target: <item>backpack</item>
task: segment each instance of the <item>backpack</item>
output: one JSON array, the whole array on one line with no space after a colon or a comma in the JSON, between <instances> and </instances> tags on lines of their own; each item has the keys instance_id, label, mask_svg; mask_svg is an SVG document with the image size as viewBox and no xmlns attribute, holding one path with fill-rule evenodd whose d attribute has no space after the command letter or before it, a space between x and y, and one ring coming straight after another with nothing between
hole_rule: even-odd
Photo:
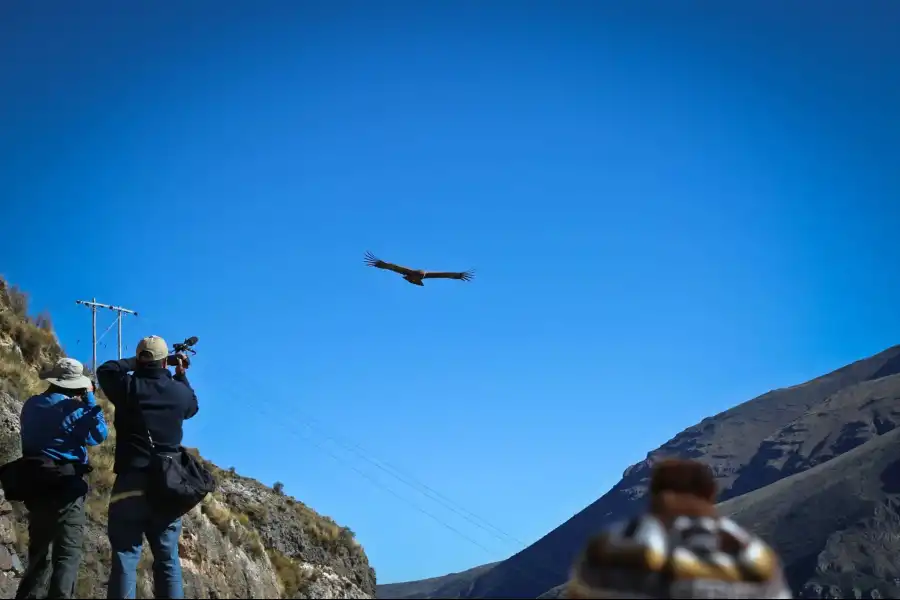
<instances>
[{"instance_id":1,"label":"backpack","mask_svg":"<svg viewBox=\"0 0 900 600\"><path fill-rule=\"evenodd\" d=\"M27 506L39 503L50 502L68 503L88 493L88 487L83 477L93 469L89 466L68 462L56 461L46 456L23 456L0 466L0 485L3 489L5 500L23 502Z\"/></svg>"},{"instance_id":2,"label":"backpack","mask_svg":"<svg viewBox=\"0 0 900 600\"><path fill-rule=\"evenodd\" d=\"M143 413L139 402L134 402L145 429L150 446L150 464L148 470L149 479L146 494L147 498L154 510L163 513L172 519L180 518L191 510L216 488L215 478L199 459L185 450L184 446L179 446L176 452L161 452L155 443L143 417ZM129 398L132 396L134 381L132 376L129 387Z\"/></svg>"}]
</instances>

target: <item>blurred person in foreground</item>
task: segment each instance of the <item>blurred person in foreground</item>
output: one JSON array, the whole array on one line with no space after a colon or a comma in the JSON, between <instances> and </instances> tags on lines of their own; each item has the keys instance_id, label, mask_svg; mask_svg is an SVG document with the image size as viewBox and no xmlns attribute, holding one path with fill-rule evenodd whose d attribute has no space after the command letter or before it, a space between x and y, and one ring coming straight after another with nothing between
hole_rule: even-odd
<instances>
[{"instance_id":1,"label":"blurred person in foreground","mask_svg":"<svg viewBox=\"0 0 900 600\"><path fill-rule=\"evenodd\" d=\"M113 556L106 598L134 598L136 593L137 571L145 534L153 556L154 597L179 599L184 597L181 566L178 551L182 525L181 517L172 518L171 514L150 502L146 497L150 479L151 452L176 457L180 455L184 421L193 417L198 411L197 397L186 376L189 361L182 353L170 357L166 342L159 336L149 336L140 341L134 358L107 361L97 369L97 376L101 389L115 407L114 423L117 439L114 469L116 479L111 493L108 520L108 536ZM174 363L174 376L167 368Z\"/></svg>"},{"instance_id":2,"label":"blurred person in foreground","mask_svg":"<svg viewBox=\"0 0 900 600\"><path fill-rule=\"evenodd\" d=\"M62 358L39 376L50 384L45 391L29 398L22 407L20 432L23 455L16 474L18 487L28 512L28 566L16 593L16 598L36 598L49 569L51 573L46 598L72 598L82 557L82 544L86 522L85 503L88 487L85 477L90 471L87 447L100 444L107 438L108 430L102 409L95 401L92 382L83 372L83 364L70 358Z\"/></svg>"},{"instance_id":3,"label":"blurred person in foreground","mask_svg":"<svg viewBox=\"0 0 900 600\"><path fill-rule=\"evenodd\" d=\"M565 597L573 599L612 598L656 599L661 598L792 599L778 556L765 542L716 510L717 485L711 469L702 463L690 460L668 459L654 465L649 492L649 508L644 514L617 524L593 538L575 564L565 590Z\"/></svg>"}]
</instances>

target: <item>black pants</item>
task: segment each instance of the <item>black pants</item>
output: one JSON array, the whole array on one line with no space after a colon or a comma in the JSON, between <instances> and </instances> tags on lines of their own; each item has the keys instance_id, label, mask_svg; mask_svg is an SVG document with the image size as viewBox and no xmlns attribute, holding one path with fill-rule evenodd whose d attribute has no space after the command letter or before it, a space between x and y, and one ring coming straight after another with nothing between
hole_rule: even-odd
<instances>
[{"instance_id":1,"label":"black pants","mask_svg":"<svg viewBox=\"0 0 900 600\"><path fill-rule=\"evenodd\" d=\"M50 583L46 598L73 598L75 586L82 557L82 544L86 522L84 496L80 496L76 500L63 504L48 502L37 505L28 503L29 534L28 565L16 595L16 599L36 598L46 577L47 571L51 570Z\"/></svg>"}]
</instances>

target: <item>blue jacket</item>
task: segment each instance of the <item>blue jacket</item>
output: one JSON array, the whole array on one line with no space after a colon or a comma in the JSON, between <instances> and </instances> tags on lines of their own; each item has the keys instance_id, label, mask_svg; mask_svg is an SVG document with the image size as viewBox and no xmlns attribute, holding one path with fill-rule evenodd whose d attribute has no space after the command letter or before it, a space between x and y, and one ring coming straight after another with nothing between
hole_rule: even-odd
<instances>
[{"instance_id":1,"label":"blue jacket","mask_svg":"<svg viewBox=\"0 0 900 600\"><path fill-rule=\"evenodd\" d=\"M24 403L21 413L21 439L23 456L37 456L42 454L55 460L88 464L87 447L100 444L107 438L108 430L102 409L96 402L93 393L87 391L84 400L59 393L46 392L31 397Z\"/></svg>"}]
</instances>

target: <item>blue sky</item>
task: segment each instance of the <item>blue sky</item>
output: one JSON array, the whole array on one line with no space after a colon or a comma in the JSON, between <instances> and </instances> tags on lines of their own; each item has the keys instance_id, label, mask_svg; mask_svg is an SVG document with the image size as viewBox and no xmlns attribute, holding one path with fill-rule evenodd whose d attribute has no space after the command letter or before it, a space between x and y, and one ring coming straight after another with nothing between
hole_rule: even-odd
<instances>
[{"instance_id":1,"label":"blue sky","mask_svg":"<svg viewBox=\"0 0 900 600\"><path fill-rule=\"evenodd\" d=\"M0 272L30 292L35 309L50 310L68 353L90 361L90 314L74 300L94 297L141 312L125 322L127 351L145 334L200 338L192 375L202 408L185 435L211 459L268 483L284 481L287 492L356 531L383 583L438 575L503 558L535 540L604 493L627 467L685 427L771 388L797 383L900 342L898 222L900 106L900 7L891 3L765 3L743 10L735 3L566 2L268 3L45 3L10 1L0 7L0 68ZM473 283L434 280L421 289L362 263L366 249L387 260L430 269L477 269ZM507 534L494 537L372 464L375 459L391 464ZM100 360L114 357L115 329L103 338ZM101 333L113 315L100 313Z\"/></svg>"}]
</instances>

